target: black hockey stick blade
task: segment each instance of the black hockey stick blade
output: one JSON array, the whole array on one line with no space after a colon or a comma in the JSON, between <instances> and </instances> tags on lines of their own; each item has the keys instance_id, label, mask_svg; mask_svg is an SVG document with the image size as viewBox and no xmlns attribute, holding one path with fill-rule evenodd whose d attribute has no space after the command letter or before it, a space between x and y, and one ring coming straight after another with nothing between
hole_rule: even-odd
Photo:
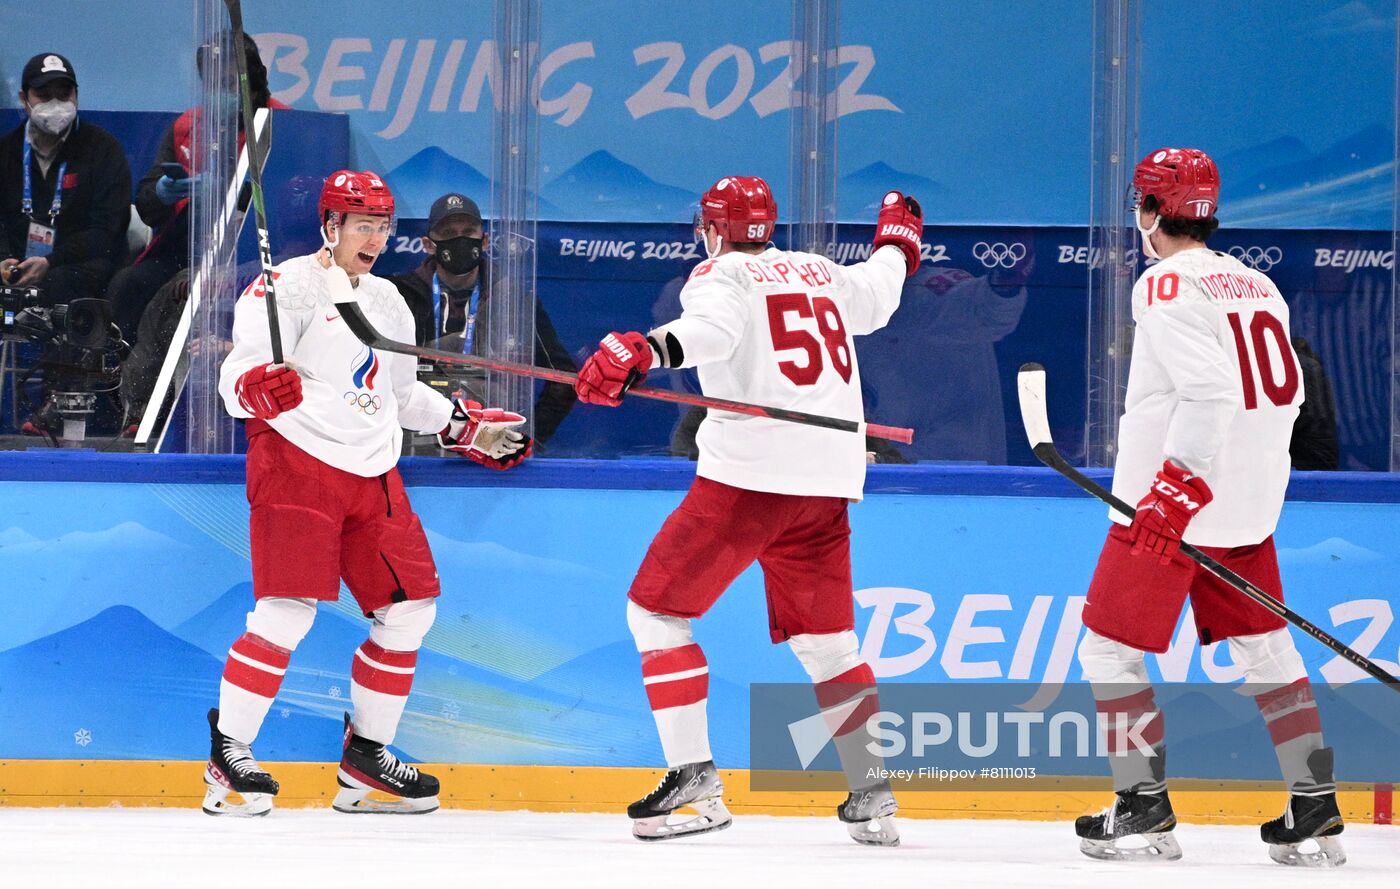
<instances>
[{"instance_id":1,"label":"black hockey stick blade","mask_svg":"<svg viewBox=\"0 0 1400 889\"><path fill-rule=\"evenodd\" d=\"M1070 465L1057 450L1051 437L1046 406L1046 372L1039 363L1026 363L1018 371L1018 392L1024 427L1033 452L1040 461L1063 475L1085 491L1110 506L1125 517L1133 518L1135 509ZM1400 680L1384 669L1292 610L1249 581L1190 544L1182 541L1180 551L1225 583L1295 626L1358 668L1400 693Z\"/></svg>"},{"instance_id":2,"label":"black hockey stick blade","mask_svg":"<svg viewBox=\"0 0 1400 889\"><path fill-rule=\"evenodd\" d=\"M434 349L396 341L382 335L366 318L357 302L352 300L335 304L345 322L357 339L374 349L414 356L450 366L475 367L572 385L579 379L576 374L528 364ZM912 443L913 429L842 419L664 389L635 386L627 391L628 395L737 413L862 434L904 443Z\"/></svg>"}]
</instances>

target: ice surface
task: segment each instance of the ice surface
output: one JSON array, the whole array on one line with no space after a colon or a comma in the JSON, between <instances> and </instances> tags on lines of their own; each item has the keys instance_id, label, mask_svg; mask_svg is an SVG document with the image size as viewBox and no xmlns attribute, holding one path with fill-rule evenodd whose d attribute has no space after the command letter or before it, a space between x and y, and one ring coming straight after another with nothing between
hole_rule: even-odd
<instances>
[{"instance_id":1,"label":"ice surface","mask_svg":"<svg viewBox=\"0 0 1400 889\"><path fill-rule=\"evenodd\" d=\"M107 887L305 887L522 887L713 886L725 889L754 886L1009 887L1114 887L1129 879L1132 889L1199 887L1393 887L1400 860L1400 826L1349 825L1343 837L1351 862L1325 875L1270 863L1256 827L1182 825L1177 832L1186 856L1180 862L1151 864L1098 863L1081 856L1069 822L902 820L903 845L889 850L852 844L836 819L736 815L732 828L712 835L648 844L631 839L629 821L622 815L444 811L424 816L343 815L327 810L280 810L263 819L212 818L196 810L110 809L0 809L0 886L99 889Z\"/></svg>"}]
</instances>

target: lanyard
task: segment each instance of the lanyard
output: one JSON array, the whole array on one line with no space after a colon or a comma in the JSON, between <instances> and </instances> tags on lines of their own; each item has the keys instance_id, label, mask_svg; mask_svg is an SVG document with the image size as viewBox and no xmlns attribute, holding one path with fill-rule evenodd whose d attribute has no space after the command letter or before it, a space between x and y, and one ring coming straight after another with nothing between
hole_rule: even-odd
<instances>
[{"instance_id":1,"label":"lanyard","mask_svg":"<svg viewBox=\"0 0 1400 889\"><path fill-rule=\"evenodd\" d=\"M474 338L480 291L480 277L472 288L463 334L463 354L471 354ZM435 337L445 336L447 319L443 309L442 289L436 271L432 279L432 287Z\"/></svg>"},{"instance_id":2,"label":"lanyard","mask_svg":"<svg viewBox=\"0 0 1400 889\"><path fill-rule=\"evenodd\" d=\"M33 209L31 171L31 147L28 137L28 123L26 129L23 147L23 184L22 207L24 215L32 221L33 217ZM61 209L61 197L67 164L65 160L60 164L52 203L49 215L49 224L52 228Z\"/></svg>"}]
</instances>

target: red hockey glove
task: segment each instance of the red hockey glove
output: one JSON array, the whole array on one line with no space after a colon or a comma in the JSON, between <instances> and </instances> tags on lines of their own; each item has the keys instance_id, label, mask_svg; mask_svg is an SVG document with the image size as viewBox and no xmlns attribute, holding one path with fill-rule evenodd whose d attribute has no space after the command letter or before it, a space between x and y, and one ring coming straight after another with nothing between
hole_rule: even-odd
<instances>
[{"instance_id":1,"label":"red hockey glove","mask_svg":"<svg viewBox=\"0 0 1400 889\"><path fill-rule=\"evenodd\" d=\"M921 261L921 241L923 226L923 214L919 203L913 198L896 191L890 191L885 195L877 219L874 245L876 249L887 244L895 245L904 253L907 267L906 277L914 275Z\"/></svg>"},{"instance_id":2,"label":"red hockey glove","mask_svg":"<svg viewBox=\"0 0 1400 889\"><path fill-rule=\"evenodd\" d=\"M1129 532L1133 541L1132 554L1136 555L1145 550L1157 555L1162 564L1168 564L1179 550L1183 535L1189 522L1199 510L1211 502L1213 495L1205 480L1167 460L1150 487L1148 494L1138 504L1135 517Z\"/></svg>"},{"instance_id":3,"label":"red hockey glove","mask_svg":"<svg viewBox=\"0 0 1400 889\"><path fill-rule=\"evenodd\" d=\"M497 408L483 408L481 404L457 395L452 398L454 410L448 425L438 435L439 447L461 454L475 462L500 471L516 466L531 454L533 446L532 438L512 428L525 424L526 418L516 413Z\"/></svg>"},{"instance_id":4,"label":"red hockey glove","mask_svg":"<svg viewBox=\"0 0 1400 889\"><path fill-rule=\"evenodd\" d=\"M653 362L653 352L644 335L636 331L624 333L614 332L607 335L599 344L599 348L586 362L580 372L575 387L579 399L587 403L618 406L626 392L633 386L643 381Z\"/></svg>"},{"instance_id":5,"label":"red hockey glove","mask_svg":"<svg viewBox=\"0 0 1400 889\"><path fill-rule=\"evenodd\" d=\"M303 399L301 378L295 369L285 365L264 364L246 371L237 381L235 389L240 405L255 418L265 420L273 419L283 412L296 408Z\"/></svg>"}]
</instances>

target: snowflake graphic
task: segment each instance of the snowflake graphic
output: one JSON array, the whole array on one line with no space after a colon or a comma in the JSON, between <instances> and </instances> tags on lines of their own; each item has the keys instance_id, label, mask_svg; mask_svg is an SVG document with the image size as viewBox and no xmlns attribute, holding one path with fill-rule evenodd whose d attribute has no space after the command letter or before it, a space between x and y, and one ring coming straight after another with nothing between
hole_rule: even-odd
<instances>
[{"instance_id":1,"label":"snowflake graphic","mask_svg":"<svg viewBox=\"0 0 1400 889\"><path fill-rule=\"evenodd\" d=\"M344 693L339 685L334 685L329 688L329 695L333 698L340 699Z\"/></svg>"},{"instance_id":2,"label":"snowflake graphic","mask_svg":"<svg viewBox=\"0 0 1400 889\"><path fill-rule=\"evenodd\" d=\"M291 712L289 708L284 707L280 709L280 716L285 719L289 717Z\"/></svg>"},{"instance_id":3,"label":"snowflake graphic","mask_svg":"<svg viewBox=\"0 0 1400 889\"><path fill-rule=\"evenodd\" d=\"M92 734L87 728L81 728L74 732L74 739L76 744L84 748L93 742Z\"/></svg>"},{"instance_id":4,"label":"snowflake graphic","mask_svg":"<svg viewBox=\"0 0 1400 889\"><path fill-rule=\"evenodd\" d=\"M441 707L441 713L444 718L455 721L460 715L460 706L454 701L449 701Z\"/></svg>"}]
</instances>

